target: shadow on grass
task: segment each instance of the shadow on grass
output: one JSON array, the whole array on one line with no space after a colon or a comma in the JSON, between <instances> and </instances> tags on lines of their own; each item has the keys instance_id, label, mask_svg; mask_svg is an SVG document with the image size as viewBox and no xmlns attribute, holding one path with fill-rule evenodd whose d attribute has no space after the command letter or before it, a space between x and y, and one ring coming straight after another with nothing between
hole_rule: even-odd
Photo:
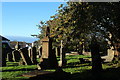
<instances>
[{"instance_id":1,"label":"shadow on grass","mask_svg":"<svg viewBox=\"0 0 120 80\"><path fill-rule=\"evenodd\" d=\"M94 71L94 73L90 70L86 70L82 72L78 73L74 73L74 74L67 73L63 71L64 72L55 72L51 74L40 75L35 77L30 78L29 80L120 80L120 75L119 77L120 73L120 68L110 68L105 70L104 70L100 72L96 72L96 74Z\"/></svg>"},{"instance_id":2,"label":"shadow on grass","mask_svg":"<svg viewBox=\"0 0 120 80\"><path fill-rule=\"evenodd\" d=\"M32 71L37 69L17 69L15 70L2 70L2 72L6 72L15 71Z\"/></svg>"},{"instance_id":3,"label":"shadow on grass","mask_svg":"<svg viewBox=\"0 0 120 80\"><path fill-rule=\"evenodd\" d=\"M71 74L72 78L68 80L120 80L120 75L119 77L120 72L120 68L109 68L107 69L106 69L100 72L93 72L90 70L85 71L81 73L77 73Z\"/></svg>"},{"instance_id":4,"label":"shadow on grass","mask_svg":"<svg viewBox=\"0 0 120 80\"><path fill-rule=\"evenodd\" d=\"M92 65L91 62L86 62L82 63L78 62L73 62L75 63L68 63L67 66L63 67L66 68L71 68L80 67L91 66ZM79 66L76 66L77 65Z\"/></svg>"}]
</instances>

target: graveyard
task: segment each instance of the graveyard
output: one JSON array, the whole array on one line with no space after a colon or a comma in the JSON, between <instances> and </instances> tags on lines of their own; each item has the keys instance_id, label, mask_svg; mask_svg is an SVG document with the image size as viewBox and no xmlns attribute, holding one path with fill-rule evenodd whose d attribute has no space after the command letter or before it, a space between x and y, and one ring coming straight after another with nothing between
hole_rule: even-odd
<instances>
[{"instance_id":1,"label":"graveyard","mask_svg":"<svg viewBox=\"0 0 120 80\"><path fill-rule=\"evenodd\" d=\"M119 72L120 74L119 70L120 70L119 68L115 68L117 64L110 63L108 64L104 64L102 65L104 70L101 74L97 75L99 76L98 78L96 74L96 76L93 74L92 74L91 70L92 66L91 68L91 63L84 63L80 64L79 58L85 58L86 56L86 58L89 56L73 55L68 55L66 56L67 62L67 63L66 67L63 67L63 71L68 72L66 73L70 73L70 76L65 78L69 78L64 80L78 80L80 79L85 80L89 79L91 80L95 80L99 78L100 79L107 80L105 79L119 80ZM26 76L21 76L24 74L30 72L35 71L37 70L37 66L35 65L25 65L17 66L19 65L18 62L7 62L7 66L6 67L2 67L3 72L2 73L3 80L32 80L32 78L30 76L24 77ZM51 79L49 77L47 78L39 78L40 79L45 80L54 80L54 77L53 79L51 76ZM54 69L47 69L43 71L49 71L53 72L56 70ZM34 78L33 80L35 79L39 79L38 78ZM57 79L55 79L55 80L59 80ZM58 59L59 61L59 56ZM113 77L114 76L116 77Z\"/></svg>"},{"instance_id":2,"label":"graveyard","mask_svg":"<svg viewBox=\"0 0 120 80\"><path fill-rule=\"evenodd\" d=\"M110 2L103 3L73 2L67 2L66 5L61 4L59 8L58 9L58 13L53 16L50 17L53 19L43 22L45 21L40 21L40 24L36 25L38 26L40 30L40 34L36 35L35 36L40 39L31 43L28 43L16 41L15 44L8 39L3 36L0 36L0 47L1 47L0 53L2 56L0 64L0 75L2 80L120 80L119 73L120 75L120 33L119 14L120 2L116 3L108 3ZM14 45L11 49L10 43Z\"/></svg>"},{"instance_id":3,"label":"graveyard","mask_svg":"<svg viewBox=\"0 0 120 80\"><path fill-rule=\"evenodd\" d=\"M120 67L119 61L117 57L115 57L116 51L114 51L111 49L107 49L107 54L103 56L103 52L102 54L99 49L99 45L94 38L92 45L90 46L91 52L86 52L88 51L83 50L83 54L78 53L73 51L68 53L63 53L66 51L68 51L63 48L63 41L61 41L60 46L60 48L55 48L57 49L52 48L52 40L49 36L50 32L49 33L49 29L47 26L45 36L41 40L42 46L38 48L37 47L33 42L31 47L25 46L27 47L20 48L19 42L16 43L15 49L10 49L10 47L7 47L3 42L2 45L2 65L0 68L2 71L1 70L1 75L3 80L35 80L33 79L42 80L80 80L78 79L84 80L88 80L86 79L93 80L100 79L105 80L110 79L114 80L118 80L120 79L119 76L120 70L119 65Z\"/></svg>"}]
</instances>

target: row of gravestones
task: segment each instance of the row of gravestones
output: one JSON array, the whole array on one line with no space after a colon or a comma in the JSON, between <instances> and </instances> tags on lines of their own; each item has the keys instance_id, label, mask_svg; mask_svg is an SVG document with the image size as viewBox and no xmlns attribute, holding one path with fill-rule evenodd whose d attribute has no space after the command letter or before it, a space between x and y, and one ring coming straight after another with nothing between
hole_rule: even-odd
<instances>
[{"instance_id":1,"label":"row of gravestones","mask_svg":"<svg viewBox=\"0 0 120 80\"><path fill-rule=\"evenodd\" d=\"M37 57L36 47L28 47L30 48L25 47L27 48L23 48L16 50L14 50L8 53L7 54L8 55L4 55L7 53L5 53L3 49L2 54L3 52L2 57L2 66L6 66L6 58L7 56L7 60L11 62L19 62L20 65L28 65L37 64L37 60L36 55ZM56 48L52 50L56 53L56 56L60 56L60 48ZM38 48L38 54L41 58L42 52L42 47Z\"/></svg>"},{"instance_id":2,"label":"row of gravestones","mask_svg":"<svg viewBox=\"0 0 120 80\"><path fill-rule=\"evenodd\" d=\"M37 61L36 54L37 56L36 47L30 47L32 48L24 47L26 48L21 48L17 50L14 50L8 53L7 54L3 48L2 53L2 66L6 66L6 58L7 56L7 60L11 62L15 61L13 62L19 62L20 60L20 64L30 65L35 64L37 64Z\"/></svg>"}]
</instances>

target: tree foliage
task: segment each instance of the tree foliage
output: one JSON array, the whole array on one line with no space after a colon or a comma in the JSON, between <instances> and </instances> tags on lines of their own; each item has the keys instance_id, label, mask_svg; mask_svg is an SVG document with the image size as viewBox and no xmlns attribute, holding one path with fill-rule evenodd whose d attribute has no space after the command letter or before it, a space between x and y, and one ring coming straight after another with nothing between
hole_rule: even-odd
<instances>
[{"instance_id":1,"label":"tree foliage","mask_svg":"<svg viewBox=\"0 0 120 80\"><path fill-rule=\"evenodd\" d=\"M68 2L64 5L62 4L59 6L58 13L53 16L51 16L52 20L47 21L43 24L42 22L42 26L40 23L41 26L38 26L41 28L41 32L40 37L42 38L44 35L45 27L48 26L50 27L50 37L54 39L54 46L60 46L60 40L63 40L64 44L63 43L64 47L67 47L75 49L80 49L81 45L83 45L83 43L90 42L93 36L96 36L99 42L103 42L107 40L109 40L113 43L119 42L120 40L120 35L119 37L120 31L120 17L119 13L120 7L120 2L116 3L110 2L101 3L97 3L79 2ZM112 38L109 38L109 34L112 34Z\"/></svg>"}]
</instances>

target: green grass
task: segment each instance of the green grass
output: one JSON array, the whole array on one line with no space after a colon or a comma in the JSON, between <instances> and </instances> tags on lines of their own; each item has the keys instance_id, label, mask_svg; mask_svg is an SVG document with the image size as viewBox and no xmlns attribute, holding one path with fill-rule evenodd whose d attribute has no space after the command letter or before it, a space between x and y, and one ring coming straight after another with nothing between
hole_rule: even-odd
<instances>
[{"instance_id":1,"label":"green grass","mask_svg":"<svg viewBox=\"0 0 120 80\"><path fill-rule=\"evenodd\" d=\"M21 77L19 76L25 73L30 72L30 71L35 69L38 67L35 65L23 65L17 66L13 64L17 64L17 62L7 62L7 66L5 67L0 67L0 70L1 68L3 72L2 73L2 78L6 79L10 80L9 79L13 80L14 79L18 79L16 80L21 79L29 79L26 77ZM10 66L13 65L15 66Z\"/></svg>"},{"instance_id":2,"label":"green grass","mask_svg":"<svg viewBox=\"0 0 120 80\"><path fill-rule=\"evenodd\" d=\"M64 68L63 66L63 71L71 73L73 77L71 80L78 80L80 79L85 80L91 78L90 80L95 79L91 76L93 76L90 71L91 71L92 65L91 67L91 63L88 63L80 64L80 62L79 58L89 58L89 56L77 55L68 55L66 56L67 64ZM4 70L3 71L2 74L2 78L4 79L11 80L9 79L14 80L16 79L17 80L25 79L28 79L28 77L22 77L21 75L25 73L32 71L30 70L34 70L38 67L35 65L22 65L18 66L18 62L7 62L7 66L5 67L0 67L0 69ZM105 74L100 76L107 78L105 79L107 79L112 76L112 73L116 74L114 73L117 73L113 71L115 70L112 71L112 70L109 72L107 71L103 73ZM108 64L104 64L102 65L104 70L108 68L113 68L113 65L110 63L106 63ZM48 69L45 71L56 71L53 69ZM57 58L58 62L60 58L58 56ZM104 75L108 75L110 77L108 77ZM114 76L118 77L117 75ZM118 74L120 74L119 71Z\"/></svg>"}]
</instances>

